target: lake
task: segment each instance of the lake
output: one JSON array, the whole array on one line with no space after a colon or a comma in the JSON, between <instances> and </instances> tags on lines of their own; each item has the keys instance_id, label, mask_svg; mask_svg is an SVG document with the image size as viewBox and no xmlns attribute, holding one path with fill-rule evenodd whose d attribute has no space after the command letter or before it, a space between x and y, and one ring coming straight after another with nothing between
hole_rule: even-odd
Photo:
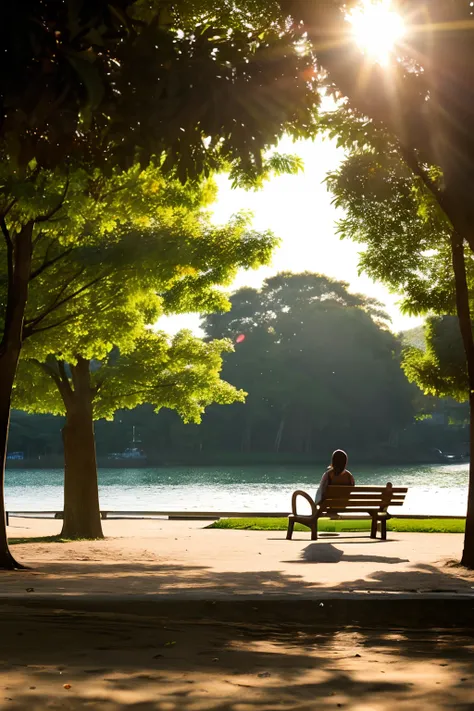
<instances>
[{"instance_id":1,"label":"lake","mask_svg":"<svg viewBox=\"0 0 474 711\"><path fill-rule=\"evenodd\" d=\"M100 470L99 475L101 509L113 510L254 511L288 511L291 493L299 487L314 495L324 468L315 466L293 466L260 465L255 466L226 466L149 468L133 469L121 468ZM410 491L400 513L465 515L468 474L468 464L445 464L406 466L351 466L357 485L383 485L390 480L394 486L408 486ZM7 510L62 510L62 470L15 469L7 471L6 486Z\"/></svg>"}]
</instances>

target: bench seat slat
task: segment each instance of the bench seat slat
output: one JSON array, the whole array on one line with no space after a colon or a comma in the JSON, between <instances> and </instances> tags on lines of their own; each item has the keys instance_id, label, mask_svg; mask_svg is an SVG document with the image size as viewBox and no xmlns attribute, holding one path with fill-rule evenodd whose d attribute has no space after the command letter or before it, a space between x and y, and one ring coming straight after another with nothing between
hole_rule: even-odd
<instances>
[{"instance_id":1,"label":"bench seat slat","mask_svg":"<svg viewBox=\"0 0 474 711\"><path fill-rule=\"evenodd\" d=\"M380 507L403 506L404 502L397 501L393 502L388 501L384 502L377 500L369 499L361 501L351 501L339 499L321 501L320 510L336 507L338 508L345 507L349 507L353 508L370 506L371 507Z\"/></svg>"},{"instance_id":2,"label":"bench seat slat","mask_svg":"<svg viewBox=\"0 0 474 711\"><path fill-rule=\"evenodd\" d=\"M354 491L355 493L362 492L368 492L381 493L387 490L385 486L357 486L353 487L345 486L330 485L326 488L329 493L335 490L345 489L349 491ZM390 492L397 493L407 493L409 488L405 487L392 487Z\"/></svg>"},{"instance_id":3,"label":"bench seat slat","mask_svg":"<svg viewBox=\"0 0 474 711\"><path fill-rule=\"evenodd\" d=\"M401 499L391 499L390 496L372 496L369 494L356 498L352 496L337 496L336 494L333 496L326 496L321 502L322 504L326 504L332 501L342 501L348 505L353 504L359 504L363 501L365 503L369 501L374 504L390 503L392 501L396 504L402 504L405 502L405 498Z\"/></svg>"},{"instance_id":4,"label":"bench seat slat","mask_svg":"<svg viewBox=\"0 0 474 711\"><path fill-rule=\"evenodd\" d=\"M357 504L361 501L373 501L374 503L381 502L390 501L402 503L406 500L404 496L391 496L374 496L371 494L365 494L358 496L347 496L334 494L333 496L326 496L324 501L345 501L348 503L352 503Z\"/></svg>"},{"instance_id":5,"label":"bench seat slat","mask_svg":"<svg viewBox=\"0 0 474 711\"><path fill-rule=\"evenodd\" d=\"M322 518L327 512L329 514L333 512L341 513L344 512L351 512L362 513L365 511L372 511L376 512L380 510L378 506L365 505L367 506L356 507L356 508L352 507L336 506L328 508L323 508L321 515Z\"/></svg>"},{"instance_id":6,"label":"bench seat slat","mask_svg":"<svg viewBox=\"0 0 474 711\"><path fill-rule=\"evenodd\" d=\"M368 511L369 509L372 511L384 511L388 508L393 508L390 506L380 506L380 504L359 504L355 505L349 504L343 504L335 502L335 503L325 506L321 507L320 511L333 511L337 509L339 511ZM403 504L392 504L392 506L403 506Z\"/></svg>"}]
</instances>

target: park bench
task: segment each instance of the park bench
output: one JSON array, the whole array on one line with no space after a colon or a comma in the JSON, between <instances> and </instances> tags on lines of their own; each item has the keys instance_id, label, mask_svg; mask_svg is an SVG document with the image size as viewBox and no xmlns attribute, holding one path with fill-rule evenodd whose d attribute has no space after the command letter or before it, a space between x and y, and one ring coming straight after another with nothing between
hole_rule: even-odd
<instances>
[{"instance_id":1,"label":"park bench","mask_svg":"<svg viewBox=\"0 0 474 711\"><path fill-rule=\"evenodd\" d=\"M387 483L385 487L369 486L328 486L323 500L317 504L306 492L299 490L294 492L292 496L292 512L288 517L288 524L287 539L291 541L295 523L299 523L311 529L311 540L317 540L318 520L323 517L338 520L354 520L365 518L365 514L371 518L371 527L370 538L376 538L378 522L380 523L381 533L381 538L386 541L387 529L387 521L391 516L387 510L389 506L402 506L406 496L407 488L393 487L391 483ZM307 500L311 507L311 515L297 514L297 500L299 496Z\"/></svg>"}]
</instances>

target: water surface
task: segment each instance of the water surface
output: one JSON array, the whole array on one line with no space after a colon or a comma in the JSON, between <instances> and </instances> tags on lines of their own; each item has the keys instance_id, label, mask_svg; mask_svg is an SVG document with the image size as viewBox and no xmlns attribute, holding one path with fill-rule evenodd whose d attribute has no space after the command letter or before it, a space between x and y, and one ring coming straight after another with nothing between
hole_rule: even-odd
<instances>
[{"instance_id":1,"label":"water surface","mask_svg":"<svg viewBox=\"0 0 474 711\"><path fill-rule=\"evenodd\" d=\"M288 511L291 492L300 487L314 496L323 468L312 466L289 466L259 465L255 466L239 466L177 467L132 469L123 468L99 470L99 479L101 508L111 510L228 511ZM465 515L468 475L468 464L462 463L387 467L363 466L352 469L358 485L383 485L390 480L394 486L406 486L410 489L405 504L399 513ZM62 510L62 470L15 469L7 471L6 490L7 510Z\"/></svg>"}]
</instances>

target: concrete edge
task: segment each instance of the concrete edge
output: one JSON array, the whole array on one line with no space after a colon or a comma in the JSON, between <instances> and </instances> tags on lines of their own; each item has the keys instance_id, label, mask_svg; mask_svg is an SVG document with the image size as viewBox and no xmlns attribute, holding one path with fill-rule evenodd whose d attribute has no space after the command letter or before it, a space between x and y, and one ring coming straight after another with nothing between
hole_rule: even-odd
<instances>
[{"instance_id":1,"label":"concrete edge","mask_svg":"<svg viewBox=\"0 0 474 711\"><path fill-rule=\"evenodd\" d=\"M308 597L281 595L212 595L205 598L200 594L180 593L173 595L108 595L64 595L39 593L0 595L0 606L7 615L9 608L21 608L35 612L135 615L159 618L170 618L191 622L209 622L251 624L295 624L309 626L359 626L378 628L392 628L396 627L427 630L433 628L460 628L474 630L474 595L450 593L337 593Z\"/></svg>"}]
</instances>

